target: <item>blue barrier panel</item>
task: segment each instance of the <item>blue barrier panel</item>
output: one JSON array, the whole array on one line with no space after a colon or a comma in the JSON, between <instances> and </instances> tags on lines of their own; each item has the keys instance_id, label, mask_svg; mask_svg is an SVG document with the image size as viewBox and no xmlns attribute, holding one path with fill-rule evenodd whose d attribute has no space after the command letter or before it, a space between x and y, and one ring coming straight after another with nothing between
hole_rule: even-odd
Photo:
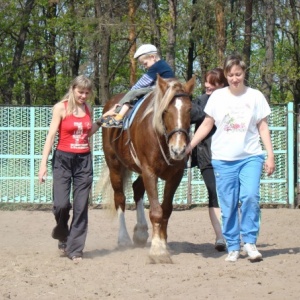
<instances>
[{"instance_id":1,"label":"blue barrier panel","mask_svg":"<svg viewBox=\"0 0 300 300\"><path fill-rule=\"evenodd\" d=\"M0 181L1 185L0 192L0 203L18 203L51 204L52 198L51 154L48 161L48 177L44 184L39 184L37 176L43 147L52 115L52 107L48 106L36 107L0 106ZM278 204L294 206L294 175L293 168L295 161L293 153L294 149L294 133L293 124L294 120L293 103L286 105L275 105L271 107L272 111L269 121L276 162L276 172L269 177L262 173L261 184L261 204ZM205 185L200 172L197 168L185 170L184 176L174 198L174 205L185 205L189 204L206 205L208 201L208 197ZM101 196L97 195L96 190L97 183L106 166L102 147L101 129L91 138L93 156L94 178L90 201L94 204L102 204ZM93 108L94 119L98 119L102 113L102 107L98 106ZM164 183L159 180L159 194L161 199L163 193ZM127 195L128 202L133 202L132 190L128 190ZM134 173L132 179L137 178ZM145 202L147 203L147 196Z\"/></svg>"}]
</instances>

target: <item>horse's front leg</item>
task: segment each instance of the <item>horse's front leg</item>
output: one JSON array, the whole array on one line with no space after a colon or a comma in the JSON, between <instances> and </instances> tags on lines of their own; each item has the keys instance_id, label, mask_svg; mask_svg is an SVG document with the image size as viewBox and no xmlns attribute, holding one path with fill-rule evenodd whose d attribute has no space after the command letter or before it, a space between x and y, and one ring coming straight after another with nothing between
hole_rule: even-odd
<instances>
[{"instance_id":1,"label":"horse's front leg","mask_svg":"<svg viewBox=\"0 0 300 300\"><path fill-rule=\"evenodd\" d=\"M152 174L143 174L143 178L144 184L148 197L150 205L149 217L152 224L152 239L149 254L150 263L172 263L171 257L167 248L167 242L165 238L161 233L161 230L163 226L163 211L159 202L157 186L158 178Z\"/></svg>"},{"instance_id":2,"label":"horse's front leg","mask_svg":"<svg viewBox=\"0 0 300 300\"><path fill-rule=\"evenodd\" d=\"M163 201L161 205L163 212L161 231L160 232L161 238L167 240L167 232L168 222L173 210L173 201L174 195L181 181L183 174L183 170L180 170L170 178L165 181L164 193L164 197Z\"/></svg>"},{"instance_id":3,"label":"horse's front leg","mask_svg":"<svg viewBox=\"0 0 300 300\"><path fill-rule=\"evenodd\" d=\"M127 230L125 218L125 216L126 198L124 193L123 182L124 179L122 175L125 172L120 171L120 169L114 172L111 168L110 171L110 176L112 187L114 191L114 199L115 209L117 210L119 223L118 242L118 246L122 248L132 247L132 242Z\"/></svg>"},{"instance_id":4,"label":"horse's front leg","mask_svg":"<svg viewBox=\"0 0 300 300\"><path fill-rule=\"evenodd\" d=\"M149 238L147 221L145 216L143 199L145 191L145 189L142 178L140 175L134 182L133 184L134 200L136 204L137 223L134 228L133 241L135 245L139 247L143 247L146 245L148 237Z\"/></svg>"}]
</instances>

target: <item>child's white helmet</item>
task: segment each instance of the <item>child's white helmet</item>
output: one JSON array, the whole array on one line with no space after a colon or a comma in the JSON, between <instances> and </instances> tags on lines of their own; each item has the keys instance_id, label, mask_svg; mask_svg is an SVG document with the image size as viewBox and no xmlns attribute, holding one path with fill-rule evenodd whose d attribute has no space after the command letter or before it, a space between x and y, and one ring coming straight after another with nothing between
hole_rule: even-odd
<instances>
[{"instance_id":1,"label":"child's white helmet","mask_svg":"<svg viewBox=\"0 0 300 300\"><path fill-rule=\"evenodd\" d=\"M150 44L145 44L141 46L140 46L136 52L135 51L134 57L135 59L145 54L156 53L158 52L156 47L154 45Z\"/></svg>"}]
</instances>

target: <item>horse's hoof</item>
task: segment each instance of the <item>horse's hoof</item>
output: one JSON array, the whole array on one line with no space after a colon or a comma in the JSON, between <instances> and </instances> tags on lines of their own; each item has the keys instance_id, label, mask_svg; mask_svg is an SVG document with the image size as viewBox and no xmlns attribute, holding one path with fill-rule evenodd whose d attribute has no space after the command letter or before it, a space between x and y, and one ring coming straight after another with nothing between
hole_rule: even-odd
<instances>
[{"instance_id":1,"label":"horse's hoof","mask_svg":"<svg viewBox=\"0 0 300 300\"><path fill-rule=\"evenodd\" d=\"M119 249L117 250L124 250L133 248L133 244L131 243L121 244L119 243L117 248Z\"/></svg>"},{"instance_id":2,"label":"horse's hoof","mask_svg":"<svg viewBox=\"0 0 300 300\"><path fill-rule=\"evenodd\" d=\"M145 248L147 245L147 241L146 241L142 243L140 241L136 242L138 241L134 241L134 247L137 248Z\"/></svg>"},{"instance_id":3,"label":"horse's hoof","mask_svg":"<svg viewBox=\"0 0 300 300\"><path fill-rule=\"evenodd\" d=\"M125 249L134 247L133 246L133 245L132 241L127 232L120 235L119 234L118 241L118 248Z\"/></svg>"},{"instance_id":4,"label":"horse's hoof","mask_svg":"<svg viewBox=\"0 0 300 300\"><path fill-rule=\"evenodd\" d=\"M148 228L147 224L145 225L137 225L134 227L133 242L135 247L141 247L141 248L146 246L149 235L148 232Z\"/></svg>"},{"instance_id":5,"label":"horse's hoof","mask_svg":"<svg viewBox=\"0 0 300 300\"><path fill-rule=\"evenodd\" d=\"M149 255L148 258L148 259L147 263L150 264L173 264L173 262L170 256L168 255L161 255L157 256L153 255Z\"/></svg>"}]
</instances>

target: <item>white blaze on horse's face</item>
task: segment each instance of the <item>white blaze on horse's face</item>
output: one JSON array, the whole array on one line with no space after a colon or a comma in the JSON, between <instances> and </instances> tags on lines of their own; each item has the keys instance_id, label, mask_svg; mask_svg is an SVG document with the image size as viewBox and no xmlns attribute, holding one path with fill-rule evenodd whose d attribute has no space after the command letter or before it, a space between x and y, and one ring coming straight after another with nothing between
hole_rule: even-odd
<instances>
[{"instance_id":1,"label":"white blaze on horse's face","mask_svg":"<svg viewBox=\"0 0 300 300\"><path fill-rule=\"evenodd\" d=\"M169 147L171 158L175 160L180 160L184 158L185 154L186 138L184 134L181 133L183 132L177 132L179 133L174 133L169 142ZM181 98L176 98L174 107L177 109L177 117L176 124L175 128L182 128L183 126L183 121L182 119L183 115L182 111L184 106Z\"/></svg>"},{"instance_id":2,"label":"white blaze on horse's face","mask_svg":"<svg viewBox=\"0 0 300 300\"><path fill-rule=\"evenodd\" d=\"M177 125L178 123L177 127L180 128L182 127L181 113L180 113L183 106L182 100L180 99L176 99L175 106L177 108L178 112L178 116Z\"/></svg>"}]
</instances>

